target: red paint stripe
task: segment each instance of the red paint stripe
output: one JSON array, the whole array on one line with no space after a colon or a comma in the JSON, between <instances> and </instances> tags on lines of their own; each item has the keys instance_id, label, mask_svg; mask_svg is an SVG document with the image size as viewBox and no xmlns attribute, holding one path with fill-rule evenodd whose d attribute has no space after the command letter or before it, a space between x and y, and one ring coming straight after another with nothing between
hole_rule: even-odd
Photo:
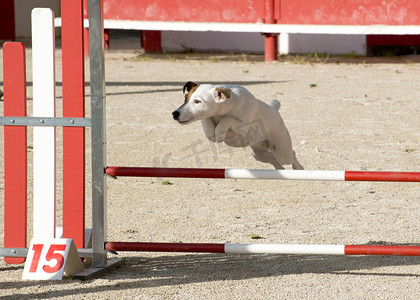
<instances>
[{"instance_id":1,"label":"red paint stripe","mask_svg":"<svg viewBox=\"0 0 420 300\"><path fill-rule=\"evenodd\" d=\"M4 126L4 146L5 188L4 195L5 199L4 210L4 248L26 248L27 232L27 130L25 126ZM26 116L26 76L25 47L22 43L12 42L6 42L3 47L4 61L3 65L4 83L4 116ZM25 258L5 258L5 262L11 264L13 263L18 264L25 262Z\"/></svg>"},{"instance_id":2,"label":"red paint stripe","mask_svg":"<svg viewBox=\"0 0 420 300\"><path fill-rule=\"evenodd\" d=\"M196 243L158 243L136 242L107 242L104 249L112 251L134 251L157 252L186 252L209 253L225 253L224 244Z\"/></svg>"},{"instance_id":3,"label":"red paint stripe","mask_svg":"<svg viewBox=\"0 0 420 300\"><path fill-rule=\"evenodd\" d=\"M420 256L420 246L401 246L379 245L378 246L372 245L346 245L344 250L346 255L387 255L410 256Z\"/></svg>"},{"instance_id":4,"label":"red paint stripe","mask_svg":"<svg viewBox=\"0 0 420 300\"><path fill-rule=\"evenodd\" d=\"M212 169L190 168L154 168L132 167L107 167L106 174L111 176L142 177L167 177L190 178L225 178L225 169Z\"/></svg>"},{"instance_id":5,"label":"red paint stripe","mask_svg":"<svg viewBox=\"0 0 420 300\"><path fill-rule=\"evenodd\" d=\"M85 128L63 127L63 237L68 238L72 238L79 249L84 247L85 207ZM83 14L83 0L71 1L67 1L61 0L62 36L63 102L63 117L84 117L84 85Z\"/></svg>"},{"instance_id":6,"label":"red paint stripe","mask_svg":"<svg viewBox=\"0 0 420 300\"><path fill-rule=\"evenodd\" d=\"M420 172L372 172L350 171L345 171L345 181L374 181L391 182L389 181L396 182L420 182Z\"/></svg>"}]
</instances>

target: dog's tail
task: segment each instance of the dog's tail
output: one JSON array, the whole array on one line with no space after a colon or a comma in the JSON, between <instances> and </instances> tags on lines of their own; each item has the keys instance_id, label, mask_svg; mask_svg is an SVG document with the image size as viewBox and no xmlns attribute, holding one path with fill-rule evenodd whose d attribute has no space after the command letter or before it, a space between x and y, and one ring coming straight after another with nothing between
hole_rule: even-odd
<instances>
[{"instance_id":1,"label":"dog's tail","mask_svg":"<svg viewBox=\"0 0 420 300\"><path fill-rule=\"evenodd\" d=\"M271 101L269 105L273 107L274 109L278 111L279 110L281 105L279 101L276 99L275 99Z\"/></svg>"}]
</instances>

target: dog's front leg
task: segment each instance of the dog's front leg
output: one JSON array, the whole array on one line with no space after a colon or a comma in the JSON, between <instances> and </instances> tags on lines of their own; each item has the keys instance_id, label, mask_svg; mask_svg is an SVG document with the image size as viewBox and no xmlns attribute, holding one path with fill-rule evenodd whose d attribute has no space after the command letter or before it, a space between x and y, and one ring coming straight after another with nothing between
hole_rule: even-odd
<instances>
[{"instance_id":1,"label":"dog's front leg","mask_svg":"<svg viewBox=\"0 0 420 300\"><path fill-rule=\"evenodd\" d=\"M215 130L216 126L211 118L207 118L202 120L201 121L204 132L207 138L212 142L216 142L216 137Z\"/></svg>"},{"instance_id":2,"label":"dog's front leg","mask_svg":"<svg viewBox=\"0 0 420 300\"><path fill-rule=\"evenodd\" d=\"M241 135L240 130L241 126L243 125L241 121L233 117L227 116L225 116L220 120L215 129L216 142L220 143L221 142L226 142L227 134L229 130L231 130L236 133L235 138L239 135L240 136ZM233 137L229 137L227 138L231 138Z\"/></svg>"}]
</instances>

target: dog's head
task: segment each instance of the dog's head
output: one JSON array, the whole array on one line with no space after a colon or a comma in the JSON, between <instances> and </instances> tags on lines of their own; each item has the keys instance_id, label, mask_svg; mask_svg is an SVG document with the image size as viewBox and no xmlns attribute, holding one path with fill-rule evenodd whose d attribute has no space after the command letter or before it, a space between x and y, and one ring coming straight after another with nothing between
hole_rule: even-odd
<instances>
[{"instance_id":1,"label":"dog's head","mask_svg":"<svg viewBox=\"0 0 420 300\"><path fill-rule=\"evenodd\" d=\"M190 81L184 85L183 90L185 97L184 104L177 109L172 114L174 119L182 124L187 124L194 121L212 117L213 116L217 115L220 105L231 97L231 91L229 88L207 84L199 85Z\"/></svg>"}]
</instances>

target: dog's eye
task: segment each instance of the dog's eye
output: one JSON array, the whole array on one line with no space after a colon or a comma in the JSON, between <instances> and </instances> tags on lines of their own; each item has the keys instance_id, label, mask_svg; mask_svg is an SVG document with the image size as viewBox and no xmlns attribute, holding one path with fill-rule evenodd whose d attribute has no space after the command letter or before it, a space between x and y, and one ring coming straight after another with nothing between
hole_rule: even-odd
<instances>
[{"instance_id":1,"label":"dog's eye","mask_svg":"<svg viewBox=\"0 0 420 300\"><path fill-rule=\"evenodd\" d=\"M194 103L197 104L201 103L201 101L197 99L196 100L195 98Z\"/></svg>"}]
</instances>

